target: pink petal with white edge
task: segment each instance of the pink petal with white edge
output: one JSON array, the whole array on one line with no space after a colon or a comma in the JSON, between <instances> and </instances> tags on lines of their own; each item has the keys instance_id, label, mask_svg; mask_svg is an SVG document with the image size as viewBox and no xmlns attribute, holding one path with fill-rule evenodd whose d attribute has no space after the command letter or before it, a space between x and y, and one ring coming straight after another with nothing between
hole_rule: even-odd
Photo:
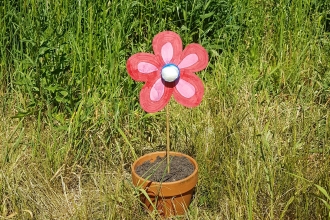
<instances>
[{"instance_id":1,"label":"pink petal with white edge","mask_svg":"<svg viewBox=\"0 0 330 220\"><path fill-rule=\"evenodd\" d=\"M190 98L194 96L196 91L195 87L193 85L186 81L182 79L181 78L176 86L177 91L183 96L186 98Z\"/></svg>"},{"instance_id":2,"label":"pink petal with white edge","mask_svg":"<svg viewBox=\"0 0 330 220\"><path fill-rule=\"evenodd\" d=\"M173 57L173 47L171 43L169 42L168 42L162 46L161 50L161 54L164 62L167 64L170 62Z\"/></svg>"},{"instance_id":3,"label":"pink petal with white edge","mask_svg":"<svg viewBox=\"0 0 330 220\"><path fill-rule=\"evenodd\" d=\"M139 63L138 64L138 70L139 72L147 74L158 70L158 68L152 64L147 62L141 62Z\"/></svg>"},{"instance_id":4,"label":"pink petal with white edge","mask_svg":"<svg viewBox=\"0 0 330 220\"><path fill-rule=\"evenodd\" d=\"M152 87L150 91L150 99L153 101L159 101L162 97L164 93L164 85L161 79L162 78L158 79Z\"/></svg>"},{"instance_id":5,"label":"pink petal with white edge","mask_svg":"<svg viewBox=\"0 0 330 220\"><path fill-rule=\"evenodd\" d=\"M181 68L186 68L191 66L195 64L195 62L196 64L198 60L198 56L195 54L190 54L188 55L182 60L178 66L181 70Z\"/></svg>"}]
</instances>

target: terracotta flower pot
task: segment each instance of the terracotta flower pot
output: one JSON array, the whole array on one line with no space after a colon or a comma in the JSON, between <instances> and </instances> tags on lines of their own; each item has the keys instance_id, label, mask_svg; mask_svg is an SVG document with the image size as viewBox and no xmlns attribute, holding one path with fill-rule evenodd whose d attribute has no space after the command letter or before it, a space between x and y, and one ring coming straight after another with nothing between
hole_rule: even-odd
<instances>
[{"instance_id":1,"label":"terracotta flower pot","mask_svg":"<svg viewBox=\"0 0 330 220\"><path fill-rule=\"evenodd\" d=\"M147 192L149 199L143 194L141 194L140 199L145 205L148 210L153 211L155 207L160 215L165 217L177 215L184 215L190 203L194 189L197 183L198 177L198 166L195 160L189 156L181 153L175 152L170 152L170 156L182 156L188 158L190 162L194 165L195 169L193 173L189 176L181 180L173 182L153 182L146 180L138 175L135 171L138 166L142 164L146 161L150 161L153 162L158 157L156 156L165 157L167 152L163 151L161 152L156 152L147 154L139 158L133 163L132 168L132 179L135 186L143 188Z\"/></svg>"}]
</instances>

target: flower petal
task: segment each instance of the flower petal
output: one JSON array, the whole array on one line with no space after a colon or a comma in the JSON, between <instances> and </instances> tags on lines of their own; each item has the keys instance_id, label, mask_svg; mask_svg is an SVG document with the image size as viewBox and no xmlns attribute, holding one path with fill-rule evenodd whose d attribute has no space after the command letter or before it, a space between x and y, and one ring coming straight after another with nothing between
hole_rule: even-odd
<instances>
[{"instance_id":1,"label":"flower petal","mask_svg":"<svg viewBox=\"0 0 330 220\"><path fill-rule=\"evenodd\" d=\"M184 69L183 68L183 73L180 78L179 82L177 83L173 92L173 95L176 101L181 104L187 107L195 107L199 105L203 97L204 91L204 87L202 82L200 78L193 73Z\"/></svg>"},{"instance_id":2,"label":"flower petal","mask_svg":"<svg viewBox=\"0 0 330 220\"><path fill-rule=\"evenodd\" d=\"M173 47L171 43L169 42L167 42L167 43L163 45L161 51L161 55L163 59L163 60L167 65L170 62L173 57Z\"/></svg>"},{"instance_id":3,"label":"flower petal","mask_svg":"<svg viewBox=\"0 0 330 220\"><path fill-rule=\"evenodd\" d=\"M159 73L160 75L159 70L161 67L161 65L158 59L155 55L147 53L138 53L133 55L127 60L126 67L129 74L134 80L139 81L148 81L154 79Z\"/></svg>"},{"instance_id":4,"label":"flower petal","mask_svg":"<svg viewBox=\"0 0 330 220\"><path fill-rule=\"evenodd\" d=\"M152 64L147 62L139 62L137 68L138 66L138 71L141 73L150 73L158 70L158 68Z\"/></svg>"},{"instance_id":5,"label":"flower petal","mask_svg":"<svg viewBox=\"0 0 330 220\"><path fill-rule=\"evenodd\" d=\"M160 59L161 59L165 62L162 64L172 63L177 65L180 60L180 56L182 52L182 42L180 36L174 32L170 31L163 31L165 32L161 32L154 37L152 44L155 55Z\"/></svg>"},{"instance_id":6,"label":"flower petal","mask_svg":"<svg viewBox=\"0 0 330 220\"><path fill-rule=\"evenodd\" d=\"M201 45L193 43L194 44L189 44L184 50L181 55L181 61L178 66L180 69L183 68L192 71L190 72L195 72L200 71L206 68L208 64L208 54L207 52Z\"/></svg>"},{"instance_id":7,"label":"flower petal","mask_svg":"<svg viewBox=\"0 0 330 220\"><path fill-rule=\"evenodd\" d=\"M164 81L163 82L159 76L156 80L147 81L145 85L143 87L140 93L140 104L142 108L143 109L147 112L151 113L159 111L163 109L169 101L174 90L174 87L169 86L165 86Z\"/></svg>"},{"instance_id":8,"label":"flower petal","mask_svg":"<svg viewBox=\"0 0 330 220\"><path fill-rule=\"evenodd\" d=\"M186 98L190 98L195 94L196 90L194 86L188 82L181 78L176 86L177 91L183 96Z\"/></svg>"},{"instance_id":9,"label":"flower petal","mask_svg":"<svg viewBox=\"0 0 330 220\"><path fill-rule=\"evenodd\" d=\"M150 99L153 101L159 101L162 97L164 93L164 84L162 82L161 78L159 78L152 87L150 91Z\"/></svg>"},{"instance_id":10,"label":"flower petal","mask_svg":"<svg viewBox=\"0 0 330 220\"><path fill-rule=\"evenodd\" d=\"M197 62L198 60L198 56L195 54L190 54L184 58L179 64L178 67L181 68L186 68L191 66Z\"/></svg>"}]
</instances>

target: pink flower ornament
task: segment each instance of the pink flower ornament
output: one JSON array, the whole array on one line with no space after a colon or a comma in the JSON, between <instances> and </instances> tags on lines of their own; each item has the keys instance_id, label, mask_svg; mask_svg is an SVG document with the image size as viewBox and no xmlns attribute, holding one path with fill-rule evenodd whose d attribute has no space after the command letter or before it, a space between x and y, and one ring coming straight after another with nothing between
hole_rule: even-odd
<instances>
[{"instance_id":1,"label":"pink flower ornament","mask_svg":"<svg viewBox=\"0 0 330 220\"><path fill-rule=\"evenodd\" d=\"M155 36L152 43L154 54L146 53L138 53L133 55L128 59L126 67L129 74L134 80L145 82L140 94L140 102L141 106L145 111L150 113L159 111L163 109L169 101L172 95L177 102L187 107L195 107L200 104L204 93L204 87L202 81L193 73L202 70L206 68L208 64L208 56L207 51L200 45L195 43L189 44L182 52L182 42L179 35L170 31L164 31Z\"/></svg>"}]
</instances>

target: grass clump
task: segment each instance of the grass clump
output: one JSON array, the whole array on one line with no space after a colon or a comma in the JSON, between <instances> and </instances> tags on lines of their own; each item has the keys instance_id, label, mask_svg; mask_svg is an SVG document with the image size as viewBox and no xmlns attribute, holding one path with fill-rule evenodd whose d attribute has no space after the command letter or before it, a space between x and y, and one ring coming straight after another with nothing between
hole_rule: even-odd
<instances>
[{"instance_id":1,"label":"grass clump","mask_svg":"<svg viewBox=\"0 0 330 220\"><path fill-rule=\"evenodd\" d=\"M329 219L329 200L326 192L330 193L329 157L330 61L330 4L326 1L212 1L107 1L14 1L5 0L0 3L0 182L0 216L4 218L31 219L134 219L157 218L145 214L139 207L138 193L131 184L130 167L136 157L148 152L165 149L165 113L145 114L139 106L138 96L141 86L129 78L125 68L127 58L138 51L151 52L151 41L154 35L163 30L175 31L182 36L183 44L198 42L209 51L210 61L208 68L199 74L205 82L206 93L201 105L194 109L187 109L172 102L171 131L172 149L186 153L196 158L200 168L196 193L186 219Z\"/></svg>"}]
</instances>

